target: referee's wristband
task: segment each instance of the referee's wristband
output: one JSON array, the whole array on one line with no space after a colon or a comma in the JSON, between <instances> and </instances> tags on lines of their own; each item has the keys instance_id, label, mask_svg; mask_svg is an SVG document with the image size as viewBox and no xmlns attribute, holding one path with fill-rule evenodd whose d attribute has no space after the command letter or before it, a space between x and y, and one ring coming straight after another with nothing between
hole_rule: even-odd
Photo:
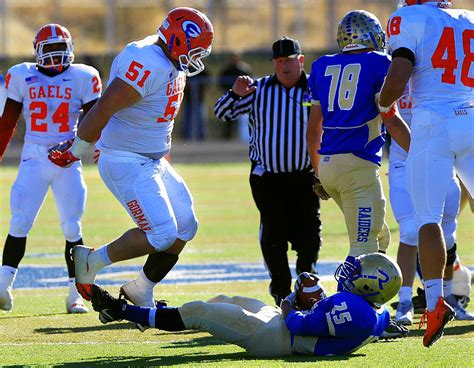
<instances>
[{"instance_id":1,"label":"referee's wristband","mask_svg":"<svg viewBox=\"0 0 474 368\"><path fill-rule=\"evenodd\" d=\"M90 144L90 143L81 139L77 136L76 136L70 150L72 154L78 158L80 158L87 150Z\"/></svg>"}]
</instances>

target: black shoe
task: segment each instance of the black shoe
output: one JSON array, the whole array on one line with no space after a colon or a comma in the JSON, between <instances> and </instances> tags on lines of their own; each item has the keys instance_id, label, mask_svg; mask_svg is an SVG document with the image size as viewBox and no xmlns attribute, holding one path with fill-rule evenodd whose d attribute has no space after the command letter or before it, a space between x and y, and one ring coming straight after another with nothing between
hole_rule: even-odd
<instances>
[{"instance_id":1,"label":"black shoe","mask_svg":"<svg viewBox=\"0 0 474 368\"><path fill-rule=\"evenodd\" d=\"M91 300L93 308L95 311L99 312L99 317L100 321L104 324L116 321L119 321L123 319L123 307L127 304L125 300L116 298L103 289L97 285L93 284L91 287Z\"/></svg>"},{"instance_id":2,"label":"black shoe","mask_svg":"<svg viewBox=\"0 0 474 368\"><path fill-rule=\"evenodd\" d=\"M426 308L426 301L425 290L419 287L417 289L417 295L412 297L412 301L414 308L414 313L421 314L423 314Z\"/></svg>"},{"instance_id":3,"label":"black shoe","mask_svg":"<svg viewBox=\"0 0 474 368\"><path fill-rule=\"evenodd\" d=\"M168 305L166 300L155 300L155 308L158 309L164 308Z\"/></svg>"},{"instance_id":4,"label":"black shoe","mask_svg":"<svg viewBox=\"0 0 474 368\"><path fill-rule=\"evenodd\" d=\"M408 328L405 326L395 322L394 320L390 319L389 325L387 327L380 337L380 339L382 339L386 340L391 339L402 338L407 336L409 332Z\"/></svg>"}]
</instances>

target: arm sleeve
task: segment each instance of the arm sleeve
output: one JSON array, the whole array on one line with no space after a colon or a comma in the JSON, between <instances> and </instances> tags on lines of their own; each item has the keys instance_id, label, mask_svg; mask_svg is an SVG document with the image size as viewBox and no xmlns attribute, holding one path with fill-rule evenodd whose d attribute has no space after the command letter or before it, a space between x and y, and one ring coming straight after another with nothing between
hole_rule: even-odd
<instances>
[{"instance_id":1,"label":"arm sleeve","mask_svg":"<svg viewBox=\"0 0 474 368\"><path fill-rule=\"evenodd\" d=\"M169 75L162 70L156 67L150 68L147 64L142 55L135 55L127 48L126 48L117 56L115 73L115 77L120 79L132 87L143 97L147 95L152 91L154 84L159 82L154 81L162 74Z\"/></svg>"},{"instance_id":2,"label":"arm sleeve","mask_svg":"<svg viewBox=\"0 0 474 368\"><path fill-rule=\"evenodd\" d=\"M10 68L6 76L5 81L5 86L7 90L7 97L17 102L23 103L24 97L24 88L22 88L21 78L20 71L18 67L19 66L15 66Z\"/></svg>"},{"instance_id":3,"label":"arm sleeve","mask_svg":"<svg viewBox=\"0 0 474 368\"><path fill-rule=\"evenodd\" d=\"M377 78L375 82L375 94L380 93L391 62L391 57L388 55L384 55L386 56L383 56L381 61L379 65L380 65L380 71Z\"/></svg>"},{"instance_id":4,"label":"arm sleeve","mask_svg":"<svg viewBox=\"0 0 474 368\"><path fill-rule=\"evenodd\" d=\"M387 30L388 38L388 45L392 53L399 48L405 48L411 51L415 56L417 47L420 43L418 38L424 34L423 30L424 26L424 13L418 11L410 7L402 8L392 14L388 22Z\"/></svg>"},{"instance_id":5,"label":"arm sleeve","mask_svg":"<svg viewBox=\"0 0 474 368\"><path fill-rule=\"evenodd\" d=\"M308 78L308 86L310 93L310 98L311 104L316 105L320 105L320 98L318 94L318 88L317 75L318 61L316 60L312 65L311 71L310 74Z\"/></svg>"},{"instance_id":6,"label":"arm sleeve","mask_svg":"<svg viewBox=\"0 0 474 368\"><path fill-rule=\"evenodd\" d=\"M85 81L83 87L82 101L82 105L84 105L99 98L101 94L102 90L102 84L101 79L99 73L95 68L89 67L88 73L85 77Z\"/></svg>"},{"instance_id":7,"label":"arm sleeve","mask_svg":"<svg viewBox=\"0 0 474 368\"><path fill-rule=\"evenodd\" d=\"M21 112L22 108L22 104L15 101L7 97L3 114L0 118L0 162L10 142L16 128L19 116Z\"/></svg>"},{"instance_id":8,"label":"arm sleeve","mask_svg":"<svg viewBox=\"0 0 474 368\"><path fill-rule=\"evenodd\" d=\"M237 95L230 90L221 97L216 103L214 107L214 112L216 116L220 119L224 121L232 121L241 115L247 114L251 112L252 108L258 89L258 83L257 86L257 91L254 92L244 97L241 97Z\"/></svg>"},{"instance_id":9,"label":"arm sleeve","mask_svg":"<svg viewBox=\"0 0 474 368\"><path fill-rule=\"evenodd\" d=\"M330 336L330 335L326 318L323 308L318 305L311 313L307 314L297 311L291 311L285 320L285 324L292 335L303 336Z\"/></svg>"}]
</instances>

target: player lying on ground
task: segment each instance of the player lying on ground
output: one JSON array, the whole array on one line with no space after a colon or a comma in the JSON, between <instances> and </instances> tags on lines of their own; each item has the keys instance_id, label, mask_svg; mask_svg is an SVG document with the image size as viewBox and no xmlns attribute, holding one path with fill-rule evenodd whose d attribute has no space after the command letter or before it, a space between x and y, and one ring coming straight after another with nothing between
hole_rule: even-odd
<instances>
[{"instance_id":1,"label":"player lying on ground","mask_svg":"<svg viewBox=\"0 0 474 368\"><path fill-rule=\"evenodd\" d=\"M355 269L351 278L344 280L347 290L327 297L315 274L304 273L299 276L295 286L296 291L290 294L281 304L281 309L266 304L256 299L237 296L231 297L220 295L207 301L193 301L178 307L167 307L163 302L157 302L156 308L141 307L128 304L125 300L115 298L95 284L91 287L93 309L98 311L101 322L106 323L124 319L133 322L167 331L197 330L207 332L222 340L242 347L250 354L258 356L282 356L294 353L316 355L333 355L348 354L377 339L389 324L390 316L385 306L378 306L392 298L397 292L401 284L401 274L398 266L385 255L375 253L357 257L359 268ZM313 306L308 310L300 310L297 304L309 303ZM313 283L307 283L308 279L313 279Z\"/></svg>"}]
</instances>

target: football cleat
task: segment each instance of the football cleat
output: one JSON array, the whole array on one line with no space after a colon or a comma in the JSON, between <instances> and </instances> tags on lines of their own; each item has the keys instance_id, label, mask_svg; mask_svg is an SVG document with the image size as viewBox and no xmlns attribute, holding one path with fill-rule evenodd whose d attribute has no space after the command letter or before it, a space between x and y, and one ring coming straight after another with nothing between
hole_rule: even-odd
<instances>
[{"instance_id":1,"label":"football cleat","mask_svg":"<svg viewBox=\"0 0 474 368\"><path fill-rule=\"evenodd\" d=\"M9 311L11 311L13 307L13 302L12 287L10 286L6 286L8 287L4 287L0 288L0 310Z\"/></svg>"},{"instance_id":2,"label":"football cleat","mask_svg":"<svg viewBox=\"0 0 474 368\"><path fill-rule=\"evenodd\" d=\"M69 295L67 299L66 300L66 305L67 313L70 314L80 314L87 313L90 311L89 310L85 305L83 300L82 297L74 295Z\"/></svg>"},{"instance_id":3,"label":"football cleat","mask_svg":"<svg viewBox=\"0 0 474 368\"><path fill-rule=\"evenodd\" d=\"M88 258L90 254L95 249L81 245L76 245L73 249L73 255L75 270L76 287L80 294L85 300L90 301L91 299L91 286L95 281L96 273L89 269Z\"/></svg>"},{"instance_id":4,"label":"football cleat","mask_svg":"<svg viewBox=\"0 0 474 368\"><path fill-rule=\"evenodd\" d=\"M403 325L398 323L391 319L390 320L389 324L387 327L381 335L380 338L384 340L402 338L407 336L409 332L408 328Z\"/></svg>"},{"instance_id":5,"label":"football cleat","mask_svg":"<svg viewBox=\"0 0 474 368\"><path fill-rule=\"evenodd\" d=\"M451 306L445 302L444 297L439 297L436 307L433 311L430 312L426 309L420 320L419 328L422 328L426 321L427 327L423 339L423 344L425 347L429 347L433 345L444 333L444 327L447 323L455 318L455 312Z\"/></svg>"},{"instance_id":6,"label":"football cleat","mask_svg":"<svg viewBox=\"0 0 474 368\"><path fill-rule=\"evenodd\" d=\"M139 289L138 285L136 284L136 280L132 280L123 285L120 289L120 295L124 297L127 300L131 302L135 305L140 306L152 308L156 308L156 306L153 295L153 291L149 292L145 291ZM136 326L143 333L148 327L137 323Z\"/></svg>"},{"instance_id":7,"label":"football cleat","mask_svg":"<svg viewBox=\"0 0 474 368\"><path fill-rule=\"evenodd\" d=\"M95 311L99 312L99 317L100 321L104 324L116 321L121 321L123 318L123 309L126 304L126 301L120 298L118 299L114 297L105 290L97 285L93 284L91 287L91 300L93 308Z\"/></svg>"},{"instance_id":8,"label":"football cleat","mask_svg":"<svg viewBox=\"0 0 474 368\"><path fill-rule=\"evenodd\" d=\"M398 304L396 312L395 322L399 324L407 326L408 325L412 325L413 321L413 316L414 310L413 305L411 301L404 301L406 302L398 303Z\"/></svg>"},{"instance_id":9,"label":"football cleat","mask_svg":"<svg viewBox=\"0 0 474 368\"><path fill-rule=\"evenodd\" d=\"M453 308L455 312L455 319L458 320L470 320L470 321L474 320L474 315L463 308L461 307L453 293L445 298L446 303L450 305Z\"/></svg>"}]
</instances>

